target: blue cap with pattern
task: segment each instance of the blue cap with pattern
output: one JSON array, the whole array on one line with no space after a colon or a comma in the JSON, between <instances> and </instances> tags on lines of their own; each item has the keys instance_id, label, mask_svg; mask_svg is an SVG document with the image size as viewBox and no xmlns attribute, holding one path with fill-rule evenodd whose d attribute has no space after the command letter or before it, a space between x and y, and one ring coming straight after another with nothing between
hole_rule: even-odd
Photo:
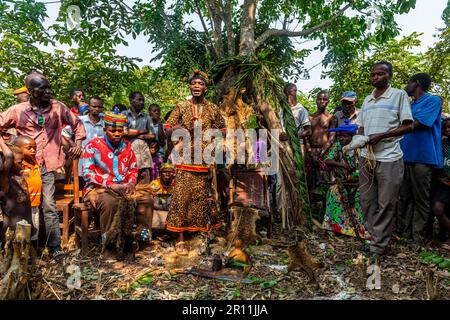
<instances>
[{"instance_id":1,"label":"blue cap with pattern","mask_svg":"<svg viewBox=\"0 0 450 320\"><path fill-rule=\"evenodd\" d=\"M357 98L357 96L355 92L353 91L347 91L345 92L344 92L341 98L341 102L343 100L351 101L355 101Z\"/></svg>"}]
</instances>

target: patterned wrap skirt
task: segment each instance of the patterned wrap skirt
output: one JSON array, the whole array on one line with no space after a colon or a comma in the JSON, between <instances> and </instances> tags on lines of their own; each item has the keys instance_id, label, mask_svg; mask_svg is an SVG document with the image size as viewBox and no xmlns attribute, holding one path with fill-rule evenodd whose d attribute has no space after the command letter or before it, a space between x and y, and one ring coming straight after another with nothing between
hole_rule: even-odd
<instances>
[{"instance_id":1,"label":"patterned wrap skirt","mask_svg":"<svg viewBox=\"0 0 450 320\"><path fill-rule=\"evenodd\" d=\"M172 200L167 217L166 224L166 229L170 231L177 232L189 231L191 232L206 231L217 228L221 226L216 210L211 210L214 206L211 202L211 209L208 197L208 174L204 172L196 172L177 169L175 184L173 192ZM209 225L209 216L212 222Z\"/></svg>"}]
</instances>

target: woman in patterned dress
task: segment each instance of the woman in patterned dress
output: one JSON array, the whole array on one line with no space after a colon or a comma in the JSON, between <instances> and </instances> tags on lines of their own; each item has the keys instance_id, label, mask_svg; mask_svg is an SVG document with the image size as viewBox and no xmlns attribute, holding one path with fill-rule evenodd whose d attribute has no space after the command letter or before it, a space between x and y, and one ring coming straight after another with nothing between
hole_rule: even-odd
<instances>
[{"instance_id":1,"label":"woman in patterned dress","mask_svg":"<svg viewBox=\"0 0 450 320\"><path fill-rule=\"evenodd\" d=\"M206 232L221 226L217 212L211 209L215 206L208 202L208 191L209 187L208 174L209 168L202 159L202 164L194 164L194 127L201 126L202 133L209 129L217 129L224 130L225 124L218 107L204 98L207 90L208 78L205 73L195 70L188 81L192 98L177 104L166 123L166 128L174 132L178 129L186 129L190 135L190 141L183 141L183 143L190 143L191 153L191 160L186 162L186 155L182 154L183 160L176 164L176 178L173 195L166 222L166 228L170 231L178 233L178 240L176 246L176 252L181 255L188 255L188 248L184 240L184 232ZM210 143L201 139L202 150Z\"/></svg>"},{"instance_id":2,"label":"woman in patterned dress","mask_svg":"<svg viewBox=\"0 0 450 320\"><path fill-rule=\"evenodd\" d=\"M327 193L326 212L323 223L323 229L350 236L355 236L365 239L370 239L370 236L365 229L363 225L363 216L359 201L358 182L358 172L357 168L359 155L356 150L351 150L344 154L342 149L345 145L349 144L358 127L345 121L346 123L334 129L328 130L337 132L338 141L333 144L328 153L325 160L326 165L331 169L332 178L330 187Z\"/></svg>"}]
</instances>

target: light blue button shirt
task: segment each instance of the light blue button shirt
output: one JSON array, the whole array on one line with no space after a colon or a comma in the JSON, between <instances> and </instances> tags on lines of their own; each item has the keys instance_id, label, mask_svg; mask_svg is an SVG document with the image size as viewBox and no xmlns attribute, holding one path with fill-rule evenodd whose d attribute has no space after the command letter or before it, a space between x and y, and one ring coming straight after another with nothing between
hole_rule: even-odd
<instances>
[{"instance_id":1,"label":"light blue button shirt","mask_svg":"<svg viewBox=\"0 0 450 320\"><path fill-rule=\"evenodd\" d=\"M83 151L88 142L89 142L95 138L99 137L103 137L104 131L103 129L105 125L102 115L100 118L100 121L95 124L92 122L88 115L82 115L84 116L79 116L79 118L83 124L86 132L86 138L82 141L82 145ZM73 138L73 133L70 126L66 126L62 131L62 135L63 135L69 138ZM82 174L82 159L79 159L79 167L78 169L80 177Z\"/></svg>"}]
</instances>

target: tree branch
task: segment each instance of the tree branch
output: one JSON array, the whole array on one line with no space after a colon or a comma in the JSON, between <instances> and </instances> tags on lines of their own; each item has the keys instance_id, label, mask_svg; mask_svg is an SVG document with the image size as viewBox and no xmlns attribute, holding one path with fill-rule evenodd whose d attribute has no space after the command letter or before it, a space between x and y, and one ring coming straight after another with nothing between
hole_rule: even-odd
<instances>
[{"instance_id":1,"label":"tree branch","mask_svg":"<svg viewBox=\"0 0 450 320\"><path fill-rule=\"evenodd\" d=\"M232 0L226 0L225 6L224 6L223 10L223 14L226 32L227 32L227 41L228 53L231 57L235 55L235 37L232 22L232 17L233 11Z\"/></svg>"},{"instance_id":2,"label":"tree branch","mask_svg":"<svg viewBox=\"0 0 450 320\"><path fill-rule=\"evenodd\" d=\"M208 37L209 39L210 32L208 29L203 16L200 5L198 1L199 0L195 0L196 12L199 17L200 20L205 33ZM207 51L211 53L215 51L213 42L210 39L208 47L207 45L204 45Z\"/></svg>"},{"instance_id":3,"label":"tree branch","mask_svg":"<svg viewBox=\"0 0 450 320\"><path fill-rule=\"evenodd\" d=\"M292 31L284 29L269 29L264 32L260 37L259 36L255 42L256 49L257 48L270 38L274 36L280 36L297 37L306 36L317 31L327 28L331 24L339 17L348 9L354 4L354 0L351 0L349 3L337 12L329 19L322 22L317 25L307 29L300 31Z\"/></svg>"},{"instance_id":4,"label":"tree branch","mask_svg":"<svg viewBox=\"0 0 450 320\"><path fill-rule=\"evenodd\" d=\"M203 28L205 33L208 34L209 34L209 31L204 20L204 18L201 12L201 10L200 6L198 2L198 0L195 0L196 10L197 14L199 17Z\"/></svg>"},{"instance_id":5,"label":"tree branch","mask_svg":"<svg viewBox=\"0 0 450 320\"><path fill-rule=\"evenodd\" d=\"M213 29L214 50L218 59L224 58L224 51L222 39L222 26L221 5L215 1L218 0L205 0L206 5L211 18Z\"/></svg>"}]
</instances>

